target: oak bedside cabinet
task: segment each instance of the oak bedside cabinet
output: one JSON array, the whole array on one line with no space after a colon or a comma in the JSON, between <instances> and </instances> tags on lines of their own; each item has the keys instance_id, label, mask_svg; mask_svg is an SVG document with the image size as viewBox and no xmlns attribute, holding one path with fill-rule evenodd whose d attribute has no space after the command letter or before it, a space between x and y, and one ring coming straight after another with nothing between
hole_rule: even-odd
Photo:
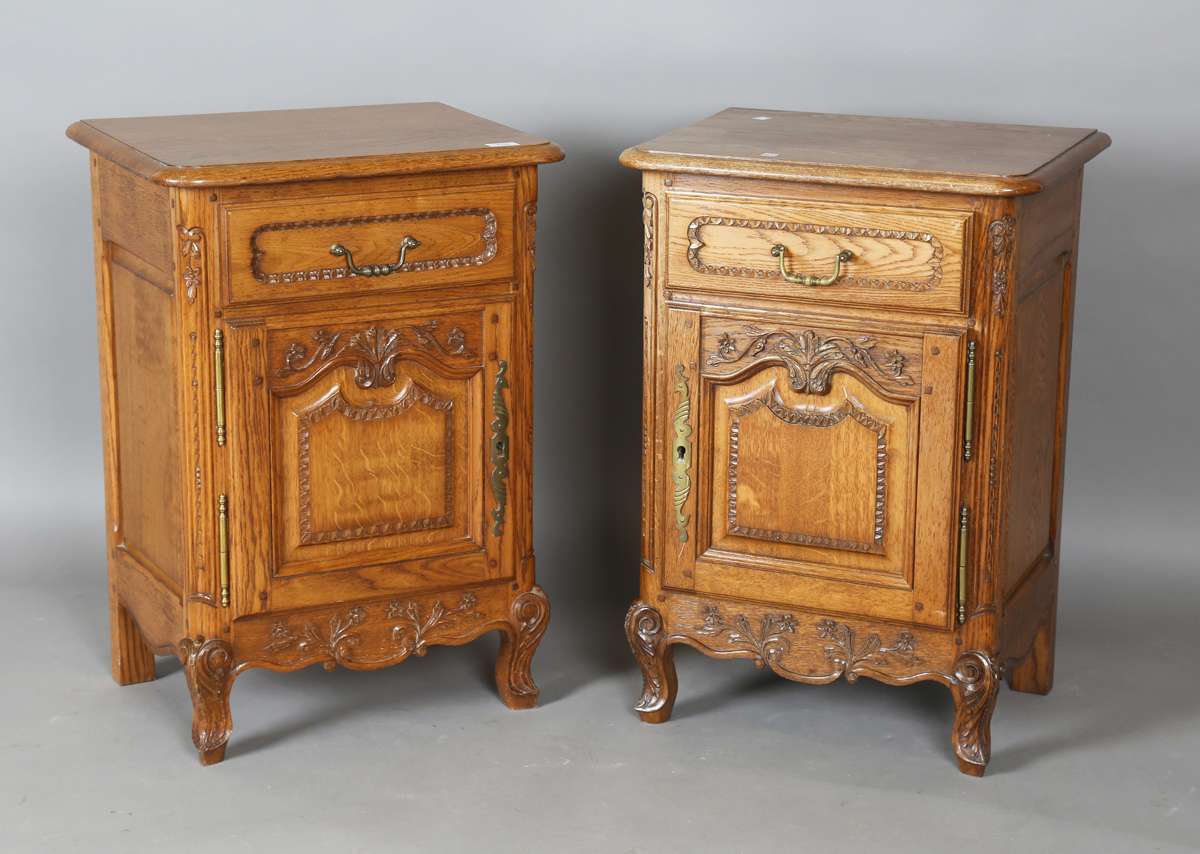
<instances>
[{"instance_id":1,"label":"oak bedside cabinet","mask_svg":"<svg viewBox=\"0 0 1200 854\"><path fill-rule=\"evenodd\" d=\"M288 672L316 663L367 670L394 664L435 644L463 644L492 629L502 633L496 675L500 696L511 708L530 708L538 699L529 664L549 619L547 599L535 584L531 533L532 317L537 166L564 157L557 145L436 103L78 122L67 135L90 149L101 366L113 674L121 685L154 679L154 654L180 658L194 705L193 737L203 765L222 760L231 728L228 694L236 674L253 666Z\"/></svg>"},{"instance_id":2,"label":"oak bedside cabinet","mask_svg":"<svg viewBox=\"0 0 1200 854\"><path fill-rule=\"evenodd\" d=\"M1069 353L1083 164L1111 143L1096 131L732 109L624 152L620 162L643 171L645 246L645 393L641 593L625 625L645 681L637 709L645 722L666 722L677 694L672 645L684 642L715 658L742 657L796 681L818 683L869 676L893 685L933 679L950 688L957 708L952 741L962 772L981 776L990 757L990 717L1007 661L1013 689L1046 694L1052 681Z\"/></svg>"}]
</instances>

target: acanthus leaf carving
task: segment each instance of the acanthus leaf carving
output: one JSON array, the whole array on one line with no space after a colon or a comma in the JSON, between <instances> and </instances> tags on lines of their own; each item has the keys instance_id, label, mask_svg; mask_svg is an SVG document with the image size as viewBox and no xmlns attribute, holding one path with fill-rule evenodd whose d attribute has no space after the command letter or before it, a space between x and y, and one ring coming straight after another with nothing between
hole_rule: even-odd
<instances>
[{"instance_id":1,"label":"acanthus leaf carving","mask_svg":"<svg viewBox=\"0 0 1200 854\"><path fill-rule=\"evenodd\" d=\"M221 760L232 729L229 701L229 692L235 675L234 670L235 660L232 645L227 641L198 635L195 639L183 638L177 646L177 656L184 667L185 676L193 703L193 740L204 765Z\"/></svg>"},{"instance_id":2,"label":"acanthus leaf carving","mask_svg":"<svg viewBox=\"0 0 1200 854\"><path fill-rule=\"evenodd\" d=\"M285 364L274 371L275 377L286 377L331 364L336 361L348 361L355 368L355 384L363 389L386 387L395 383L395 364L406 347L417 347L436 356L474 360L477 354L467 343L466 331L455 325L446 335L446 343L442 344L436 336L440 323L432 319L406 328L416 340L416 345L404 335L400 328L385 328L374 325L354 334L342 345L342 333L329 333L320 329L309 334L315 345L311 353L307 345L297 342L289 344L284 354Z\"/></svg>"},{"instance_id":3,"label":"acanthus leaf carving","mask_svg":"<svg viewBox=\"0 0 1200 854\"><path fill-rule=\"evenodd\" d=\"M953 670L956 705L954 748L961 762L980 768L987 765L990 758L990 721L1004 672L1004 661L980 651L967 651L956 657Z\"/></svg>"},{"instance_id":4,"label":"acanthus leaf carving","mask_svg":"<svg viewBox=\"0 0 1200 854\"><path fill-rule=\"evenodd\" d=\"M753 336L744 347L726 331L718 337L716 351L708 356L707 365L714 367L736 363L744 359L773 358L780 360L787 369L791 387L801 393L821 394L828 391L830 375L837 369L856 368L878 380L892 381L902 386L911 386L914 381L905 371L907 358L898 350L886 351L881 365L875 354L878 340L865 335L853 340L842 336L821 337L814 330L804 330L798 334L787 330L765 331L753 325L745 325L742 333Z\"/></svg>"}]
</instances>

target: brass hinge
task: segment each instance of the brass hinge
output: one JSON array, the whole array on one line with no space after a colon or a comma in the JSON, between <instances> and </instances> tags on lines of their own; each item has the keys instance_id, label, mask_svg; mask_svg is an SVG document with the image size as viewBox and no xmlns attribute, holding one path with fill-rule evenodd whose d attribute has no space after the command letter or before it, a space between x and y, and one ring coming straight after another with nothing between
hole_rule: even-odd
<instances>
[{"instance_id":1,"label":"brass hinge","mask_svg":"<svg viewBox=\"0 0 1200 854\"><path fill-rule=\"evenodd\" d=\"M976 342L972 341L968 343L966 388L965 397L963 461L971 461L973 454L974 420L976 376Z\"/></svg>"},{"instance_id":2,"label":"brass hinge","mask_svg":"<svg viewBox=\"0 0 1200 854\"><path fill-rule=\"evenodd\" d=\"M229 541L228 522L228 510L227 497L222 493L219 497L218 514L219 554L221 597L221 607L229 607L230 601L230 579L228 545Z\"/></svg>"},{"instance_id":3,"label":"brass hinge","mask_svg":"<svg viewBox=\"0 0 1200 854\"><path fill-rule=\"evenodd\" d=\"M969 509L963 505L960 512L960 520L958 566L957 603L957 617L960 624L964 623L966 618L967 578L967 568L969 536Z\"/></svg>"},{"instance_id":4,"label":"brass hinge","mask_svg":"<svg viewBox=\"0 0 1200 854\"><path fill-rule=\"evenodd\" d=\"M215 416L217 441L219 446L224 446L226 439L225 410L224 358L223 334L221 330L213 330L214 368Z\"/></svg>"}]
</instances>

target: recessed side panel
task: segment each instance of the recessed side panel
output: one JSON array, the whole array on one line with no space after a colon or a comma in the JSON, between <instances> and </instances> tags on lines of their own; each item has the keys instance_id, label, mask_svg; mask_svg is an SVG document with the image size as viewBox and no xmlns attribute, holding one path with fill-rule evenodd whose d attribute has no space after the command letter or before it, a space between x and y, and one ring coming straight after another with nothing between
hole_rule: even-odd
<instances>
[{"instance_id":1,"label":"recessed side panel","mask_svg":"<svg viewBox=\"0 0 1200 854\"><path fill-rule=\"evenodd\" d=\"M170 274L114 244L111 269L117 448L117 484L120 510L118 542L140 562L180 585L184 582L183 533L178 521L182 516L182 499L177 474L181 469L180 426L177 402L173 302Z\"/></svg>"},{"instance_id":2,"label":"recessed side panel","mask_svg":"<svg viewBox=\"0 0 1200 854\"><path fill-rule=\"evenodd\" d=\"M1011 477L1009 491L1006 591L1011 591L1051 547L1055 466L1055 446L1060 375L1059 371L1065 268L1060 265L1051 269L1041 284L1020 303L1017 311L1010 452Z\"/></svg>"}]
</instances>

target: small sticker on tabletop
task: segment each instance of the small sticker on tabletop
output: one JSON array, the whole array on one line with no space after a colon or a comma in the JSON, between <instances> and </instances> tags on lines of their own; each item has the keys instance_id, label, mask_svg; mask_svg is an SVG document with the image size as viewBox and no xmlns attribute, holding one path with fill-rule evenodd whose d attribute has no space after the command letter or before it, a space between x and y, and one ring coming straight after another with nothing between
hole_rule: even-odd
<instances>
[{"instance_id":1,"label":"small sticker on tabletop","mask_svg":"<svg viewBox=\"0 0 1200 854\"><path fill-rule=\"evenodd\" d=\"M520 144L516 142L494 142L492 143L485 143L486 147L502 147L517 146Z\"/></svg>"}]
</instances>

